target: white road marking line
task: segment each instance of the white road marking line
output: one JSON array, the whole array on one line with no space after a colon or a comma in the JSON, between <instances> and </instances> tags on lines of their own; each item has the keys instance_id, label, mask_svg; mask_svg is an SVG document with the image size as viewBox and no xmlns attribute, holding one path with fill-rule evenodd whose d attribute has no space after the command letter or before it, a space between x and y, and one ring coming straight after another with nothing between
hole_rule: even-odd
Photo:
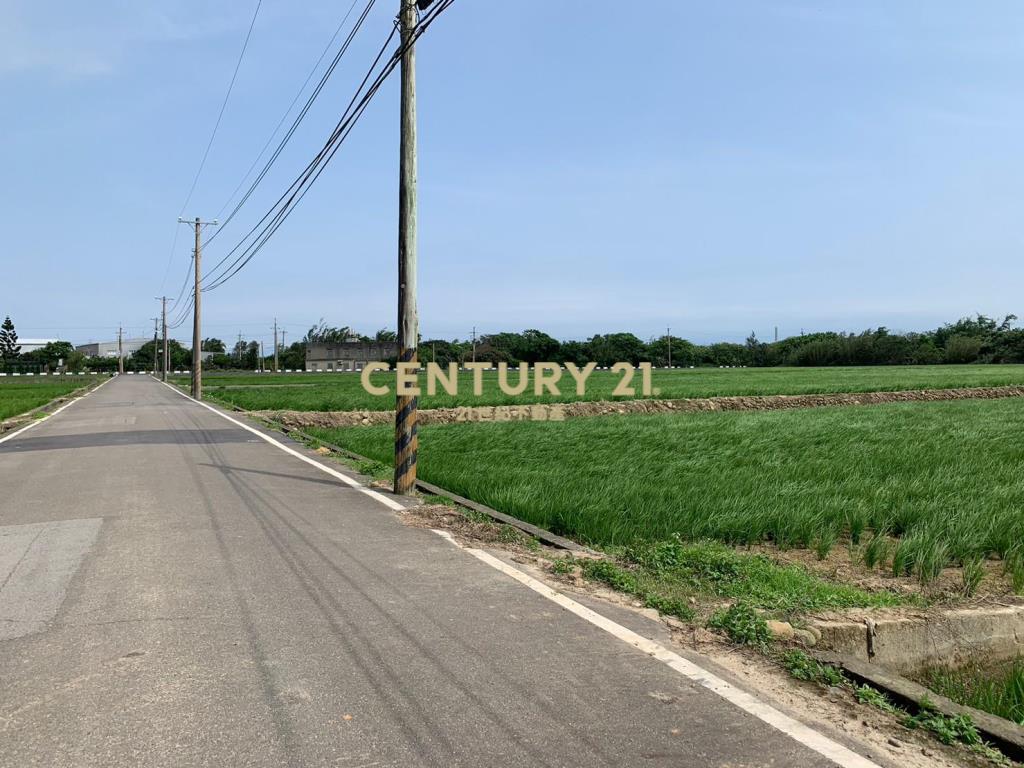
<instances>
[{"instance_id":1,"label":"white road marking line","mask_svg":"<svg viewBox=\"0 0 1024 768\"><path fill-rule=\"evenodd\" d=\"M844 768L880 768L880 766L805 725L659 644L647 639L586 607L481 550L462 548L468 553L613 636L664 663L679 673L703 686L738 707ZM402 511L406 508L396 501L361 485L358 481L310 458L207 404L196 400L166 382L160 382L181 396L205 408L284 451L359 490L393 510ZM448 532L435 530L439 534L461 548Z\"/></svg>"},{"instance_id":2,"label":"white road marking line","mask_svg":"<svg viewBox=\"0 0 1024 768\"><path fill-rule=\"evenodd\" d=\"M114 377L111 377L93 389L77 397L45 416L3 437L0 437L0 444L5 442L52 418L73 404L93 393L97 391L108 383Z\"/></svg>"},{"instance_id":3,"label":"white road marking line","mask_svg":"<svg viewBox=\"0 0 1024 768\"><path fill-rule=\"evenodd\" d=\"M677 672L699 684L843 768L880 768L877 764L787 715L685 658L586 607L484 551L463 547L446 531L432 529L436 533L447 539L478 559L512 578L584 620L667 665Z\"/></svg>"},{"instance_id":4,"label":"white road marking line","mask_svg":"<svg viewBox=\"0 0 1024 768\"><path fill-rule=\"evenodd\" d=\"M356 480L332 468L310 458L256 429L231 417L215 408L201 401L196 400L173 386L165 382L160 382L181 396L207 409L239 427L255 435L270 444L310 465L315 467L376 500L395 511L403 511L407 508L401 503L363 485Z\"/></svg>"}]
</instances>

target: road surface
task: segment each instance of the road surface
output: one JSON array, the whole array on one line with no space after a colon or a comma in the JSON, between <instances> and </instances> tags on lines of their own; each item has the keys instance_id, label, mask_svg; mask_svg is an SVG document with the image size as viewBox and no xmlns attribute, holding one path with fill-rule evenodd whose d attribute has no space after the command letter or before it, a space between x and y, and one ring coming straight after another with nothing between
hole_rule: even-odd
<instances>
[{"instance_id":1,"label":"road surface","mask_svg":"<svg viewBox=\"0 0 1024 768\"><path fill-rule=\"evenodd\" d=\"M0 761L1 766L576 766L823 766L837 764L789 735L427 530L405 525L382 503L146 376L119 377L26 432L0 443Z\"/></svg>"}]
</instances>

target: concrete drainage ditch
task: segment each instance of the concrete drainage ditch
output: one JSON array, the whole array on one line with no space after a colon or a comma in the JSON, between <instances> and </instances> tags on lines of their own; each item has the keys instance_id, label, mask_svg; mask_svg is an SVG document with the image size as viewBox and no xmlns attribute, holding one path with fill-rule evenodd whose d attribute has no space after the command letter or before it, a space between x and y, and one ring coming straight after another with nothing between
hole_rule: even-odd
<instances>
[{"instance_id":1,"label":"concrete drainage ditch","mask_svg":"<svg viewBox=\"0 0 1024 768\"><path fill-rule=\"evenodd\" d=\"M1024 760L1024 727L991 714L958 704L909 679L920 675L926 670L940 668L956 669L972 664L994 665L1024 656L1024 604L994 604L986 606L923 612L918 614L873 612L853 613L816 619L809 624L817 640L813 647L819 659L843 668L850 677L886 691L896 702L915 707L926 697L943 713L951 716L969 714L984 737L1016 760Z\"/></svg>"}]
</instances>

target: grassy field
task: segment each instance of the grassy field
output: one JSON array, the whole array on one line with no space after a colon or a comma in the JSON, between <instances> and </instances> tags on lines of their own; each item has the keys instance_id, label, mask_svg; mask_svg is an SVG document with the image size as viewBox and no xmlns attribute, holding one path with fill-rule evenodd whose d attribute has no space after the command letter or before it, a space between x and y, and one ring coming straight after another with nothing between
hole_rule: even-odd
<instances>
[{"instance_id":1,"label":"grassy field","mask_svg":"<svg viewBox=\"0 0 1024 768\"><path fill-rule=\"evenodd\" d=\"M87 384L91 380L85 377L69 377L62 381L52 377L5 377L0 380L0 419L5 419L31 410Z\"/></svg>"},{"instance_id":2,"label":"grassy field","mask_svg":"<svg viewBox=\"0 0 1024 768\"><path fill-rule=\"evenodd\" d=\"M809 394L1014 385L1024 384L1024 365L976 365L972 366L913 366L829 368L718 369L655 370L652 383L658 398L680 398L742 395ZM364 391L357 374L208 374L203 378L209 397L249 410L305 410L309 411L388 410L394 408L394 396L373 396ZM574 382L566 372L560 384L561 396L506 395L498 389L496 372L485 373L483 397L472 396L471 376L463 373L458 396L424 394L419 401L422 408L586 400L610 400L620 376L597 370L588 381L586 396L576 396ZM387 374L375 374L374 382L394 384ZM640 393L639 373L632 382ZM187 377L178 377L178 383L187 383ZM509 377L514 384L517 374L512 373Z\"/></svg>"},{"instance_id":3,"label":"grassy field","mask_svg":"<svg viewBox=\"0 0 1024 768\"><path fill-rule=\"evenodd\" d=\"M524 422L425 426L420 429L420 475L425 479L523 519L597 545L619 545L649 540L712 538L732 543L771 541L780 545L826 551L847 534L865 545L869 560L929 580L945 565L976 561L987 553L1003 555L1024 587L1024 405L1015 400L894 404L852 409L828 408L778 412L731 412L601 417L560 422ZM393 451L390 427L309 430L364 455L388 464Z\"/></svg>"}]
</instances>

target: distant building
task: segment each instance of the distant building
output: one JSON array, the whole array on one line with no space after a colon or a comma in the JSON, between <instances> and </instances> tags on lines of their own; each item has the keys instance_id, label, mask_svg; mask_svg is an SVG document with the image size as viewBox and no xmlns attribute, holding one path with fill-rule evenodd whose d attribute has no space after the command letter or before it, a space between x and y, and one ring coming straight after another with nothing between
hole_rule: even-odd
<instances>
[{"instance_id":1,"label":"distant building","mask_svg":"<svg viewBox=\"0 0 1024 768\"><path fill-rule=\"evenodd\" d=\"M118 357L118 340L104 342L95 342L77 346L76 350L89 357ZM147 343L151 341L152 337L140 337L138 338L126 338L122 340L122 351L124 358L128 357Z\"/></svg>"},{"instance_id":2,"label":"distant building","mask_svg":"<svg viewBox=\"0 0 1024 768\"><path fill-rule=\"evenodd\" d=\"M306 346L306 371L360 371L370 362L385 361L398 357L398 342L375 342L348 341L339 343L311 343Z\"/></svg>"},{"instance_id":3,"label":"distant building","mask_svg":"<svg viewBox=\"0 0 1024 768\"><path fill-rule=\"evenodd\" d=\"M62 341L59 339L31 339L19 338L17 344L20 348L22 354L35 351L44 347L48 344Z\"/></svg>"}]
</instances>

